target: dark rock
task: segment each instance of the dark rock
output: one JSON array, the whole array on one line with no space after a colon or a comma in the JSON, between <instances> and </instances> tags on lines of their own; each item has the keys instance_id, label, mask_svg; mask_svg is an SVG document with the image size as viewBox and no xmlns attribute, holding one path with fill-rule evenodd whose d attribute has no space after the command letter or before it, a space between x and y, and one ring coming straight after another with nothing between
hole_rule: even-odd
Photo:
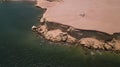
<instances>
[{"instance_id":1,"label":"dark rock","mask_svg":"<svg viewBox=\"0 0 120 67\"><path fill-rule=\"evenodd\" d=\"M77 44L78 44L82 46L90 49L107 50L120 50L120 33L115 33L112 35L104 32L93 30L87 30L79 29L66 25L65 25L58 23L53 22L49 22L44 19L43 18L43 23L42 21L38 27L34 26L33 25L32 30L36 32L46 39L54 42L64 42L74 44L72 43Z\"/></svg>"},{"instance_id":2,"label":"dark rock","mask_svg":"<svg viewBox=\"0 0 120 67\"><path fill-rule=\"evenodd\" d=\"M113 39L114 38L118 40L120 40L120 33L113 33L112 37L113 35Z\"/></svg>"}]
</instances>

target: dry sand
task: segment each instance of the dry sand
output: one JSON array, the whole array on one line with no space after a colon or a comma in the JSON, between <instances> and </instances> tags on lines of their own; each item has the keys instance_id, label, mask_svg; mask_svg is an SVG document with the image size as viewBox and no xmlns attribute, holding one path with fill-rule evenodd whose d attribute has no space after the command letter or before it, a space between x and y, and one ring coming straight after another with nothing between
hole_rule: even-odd
<instances>
[{"instance_id":1,"label":"dry sand","mask_svg":"<svg viewBox=\"0 0 120 67\"><path fill-rule=\"evenodd\" d=\"M67 25L73 26L73 27L81 29L94 30L102 31L105 32L109 33L120 32L120 0L65 0L57 2L56 1L54 2L50 2L46 0L37 0L37 6L44 8L47 8L47 11L44 13L43 18L46 18L46 20L55 22L60 23Z\"/></svg>"}]
</instances>

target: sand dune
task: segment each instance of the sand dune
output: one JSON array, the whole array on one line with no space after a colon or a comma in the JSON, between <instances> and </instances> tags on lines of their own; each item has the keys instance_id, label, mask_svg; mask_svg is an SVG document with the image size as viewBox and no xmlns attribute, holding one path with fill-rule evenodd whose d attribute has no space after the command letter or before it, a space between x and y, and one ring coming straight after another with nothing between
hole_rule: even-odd
<instances>
[{"instance_id":1,"label":"sand dune","mask_svg":"<svg viewBox=\"0 0 120 67\"><path fill-rule=\"evenodd\" d=\"M96 30L105 32L109 33L120 32L120 12L119 14L120 10L120 0L61 0L57 1L55 0L52 2L51 2L48 0L37 0L37 6L44 8L47 8L46 12L44 13L43 18L46 18L46 20L51 21L58 23L62 23L63 24L72 26L76 28L83 29L92 30Z\"/></svg>"}]
</instances>

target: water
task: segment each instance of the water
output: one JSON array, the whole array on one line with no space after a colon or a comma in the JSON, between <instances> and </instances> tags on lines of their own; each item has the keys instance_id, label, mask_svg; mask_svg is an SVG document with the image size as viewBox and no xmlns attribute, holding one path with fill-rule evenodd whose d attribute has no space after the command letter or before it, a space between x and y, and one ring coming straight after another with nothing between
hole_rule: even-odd
<instances>
[{"instance_id":1,"label":"water","mask_svg":"<svg viewBox=\"0 0 120 67\"><path fill-rule=\"evenodd\" d=\"M119 67L120 62L120 58L119 54L112 54L108 52L105 52L101 55L97 54L93 56L89 54L88 55L84 54L87 53L79 47L71 47L56 45L51 45L54 43L49 43L49 42L42 39L36 36L36 34L31 31L31 29L32 25L36 25L39 23L38 18L38 17L42 16L43 11L40 9L35 7L33 3L29 2L6 2L1 4L0 5L0 67L108 67L106 66L113 67Z\"/></svg>"}]
</instances>

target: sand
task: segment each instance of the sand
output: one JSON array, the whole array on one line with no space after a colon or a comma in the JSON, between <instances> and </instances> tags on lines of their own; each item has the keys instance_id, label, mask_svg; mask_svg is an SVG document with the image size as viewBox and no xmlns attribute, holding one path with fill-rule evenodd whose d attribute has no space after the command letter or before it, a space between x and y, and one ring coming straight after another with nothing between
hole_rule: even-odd
<instances>
[{"instance_id":1,"label":"sand","mask_svg":"<svg viewBox=\"0 0 120 67\"><path fill-rule=\"evenodd\" d=\"M47 9L42 18L44 18L48 21L50 21L63 24L73 26L73 27L81 29L94 30L110 33L111 34L116 32L120 32L120 12L119 14L120 10L120 0L64 0L57 2L58 1L50 2L46 0L37 0L37 6L41 7L42 8L47 8Z\"/></svg>"}]
</instances>

